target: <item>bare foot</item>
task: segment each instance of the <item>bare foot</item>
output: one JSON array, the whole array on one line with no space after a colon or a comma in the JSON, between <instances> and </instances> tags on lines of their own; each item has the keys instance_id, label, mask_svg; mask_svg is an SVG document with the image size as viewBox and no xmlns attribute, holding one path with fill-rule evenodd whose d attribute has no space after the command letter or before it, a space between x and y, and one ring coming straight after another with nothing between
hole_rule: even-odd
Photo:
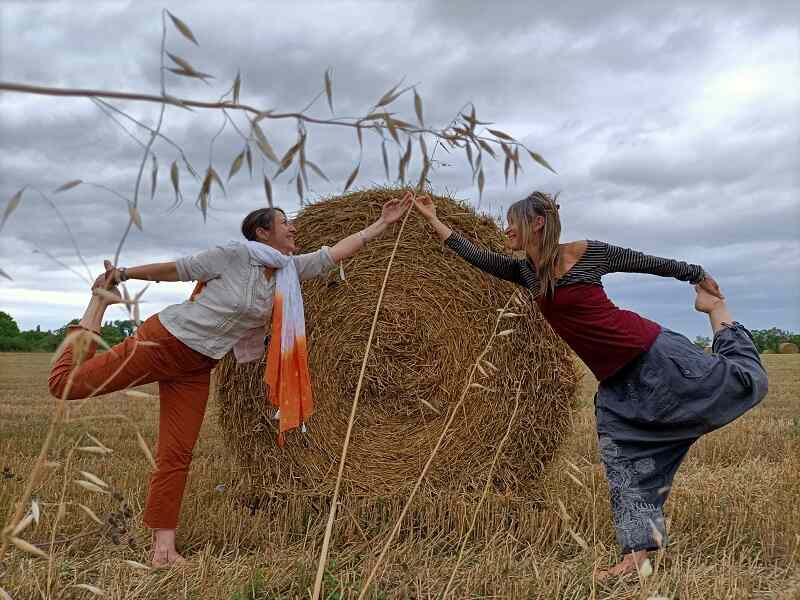
<instances>
[{"instance_id":1,"label":"bare foot","mask_svg":"<svg viewBox=\"0 0 800 600\"><path fill-rule=\"evenodd\" d=\"M697 311L709 314L714 311L724 306L725 304L724 300L713 295L698 285L694 286L696 291L695 308Z\"/></svg>"},{"instance_id":2,"label":"bare foot","mask_svg":"<svg viewBox=\"0 0 800 600\"><path fill-rule=\"evenodd\" d=\"M621 562L607 570L600 570L595 572L595 578L599 581L607 581L613 578L636 574L638 574L647 569L644 565L649 559L649 553L646 549L626 554Z\"/></svg>"},{"instance_id":3,"label":"bare foot","mask_svg":"<svg viewBox=\"0 0 800 600\"><path fill-rule=\"evenodd\" d=\"M185 558L178 553L175 547L175 541L176 533L175 529L155 529L153 532L153 549L152 564L154 568L160 568L169 567L178 564L187 562Z\"/></svg>"},{"instance_id":4,"label":"bare foot","mask_svg":"<svg viewBox=\"0 0 800 600\"><path fill-rule=\"evenodd\" d=\"M164 548L155 548L153 552L152 563L153 568L164 568L187 562L185 558L174 549Z\"/></svg>"}]
</instances>

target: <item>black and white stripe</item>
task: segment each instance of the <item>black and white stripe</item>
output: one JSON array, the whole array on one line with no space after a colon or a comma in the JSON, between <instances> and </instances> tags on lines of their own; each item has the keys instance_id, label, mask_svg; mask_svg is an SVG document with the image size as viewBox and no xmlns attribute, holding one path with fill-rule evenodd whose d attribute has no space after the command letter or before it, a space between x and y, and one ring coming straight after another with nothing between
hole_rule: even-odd
<instances>
[{"instance_id":1,"label":"black and white stripe","mask_svg":"<svg viewBox=\"0 0 800 600\"><path fill-rule=\"evenodd\" d=\"M608 244L600 241L588 240L586 252L573 267L560 279L556 282L556 287L579 283L601 284L601 276L615 272L644 273L674 278L696 284L706 276L701 266L671 259L647 255L641 252ZM539 293L540 281L533 265L526 259L518 259L489 251L473 244L454 231L446 240L445 244L468 262L480 269L496 277L516 283L530 290L535 295Z\"/></svg>"}]
</instances>

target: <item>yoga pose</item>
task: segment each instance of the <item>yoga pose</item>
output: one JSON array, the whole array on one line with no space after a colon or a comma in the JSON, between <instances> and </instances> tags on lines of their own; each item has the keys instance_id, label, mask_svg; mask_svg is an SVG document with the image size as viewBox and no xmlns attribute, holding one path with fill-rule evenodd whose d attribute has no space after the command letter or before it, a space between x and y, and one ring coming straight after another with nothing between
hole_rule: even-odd
<instances>
[{"instance_id":1,"label":"yoga pose","mask_svg":"<svg viewBox=\"0 0 800 600\"><path fill-rule=\"evenodd\" d=\"M189 465L205 411L212 367L232 348L240 362L257 359L263 356L265 333L270 333L265 381L269 398L279 411L279 444L285 431L303 425L313 410L305 344L305 327L299 281L321 276L342 260L355 254L412 206L410 192L402 199L392 199L384 204L381 217L366 228L316 252L294 256L296 229L280 208L266 208L253 211L244 218L241 229L246 241L236 242L175 261L118 269L106 261L106 272L95 280L92 298L80 324L71 327L98 332L107 306L120 299L115 284L131 279L154 281L199 281L191 300L167 308L146 320L133 335L103 354L95 355L93 343L80 364L73 364L74 350L68 343L54 364L49 379L50 392L57 397L69 399L86 398L152 382L159 384L160 413L156 468L152 475L144 516L145 525L154 530L152 564L162 567L183 559L175 549L175 533Z\"/></svg>"},{"instance_id":2,"label":"yoga pose","mask_svg":"<svg viewBox=\"0 0 800 600\"><path fill-rule=\"evenodd\" d=\"M652 551L667 545L668 538L662 509L675 474L691 445L702 435L726 425L760 402L767 393L767 376L748 330L732 320L716 281L699 266L653 256L601 242L584 240L561 244L559 207L550 196L537 191L508 208L506 236L511 251L525 251L525 259L516 259L477 247L437 219L434 202L426 195L415 198L415 207L429 222L446 245L471 264L492 275L529 289L545 318L591 370L599 382L595 403L600 454L609 484L613 520L623 559L611 569L596 573L601 578L636 572ZM686 338L634 313L615 306L606 296L600 277L612 272L638 272L670 277L695 284L697 310L709 314L714 337L713 354L708 356Z\"/></svg>"}]
</instances>

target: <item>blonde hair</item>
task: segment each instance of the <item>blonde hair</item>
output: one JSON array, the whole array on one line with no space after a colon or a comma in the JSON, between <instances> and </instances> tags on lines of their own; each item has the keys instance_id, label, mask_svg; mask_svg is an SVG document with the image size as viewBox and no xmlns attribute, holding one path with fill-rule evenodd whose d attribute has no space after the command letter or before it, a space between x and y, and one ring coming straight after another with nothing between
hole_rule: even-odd
<instances>
[{"instance_id":1,"label":"blonde hair","mask_svg":"<svg viewBox=\"0 0 800 600\"><path fill-rule=\"evenodd\" d=\"M538 264L535 265L540 282L540 294L545 295L552 295L555 290L559 258L561 225L559 214L559 206L556 202L558 193L554 198L543 192L535 191L525 198L516 202L508 208L507 219L519 228L524 247L527 251L531 237L536 216L544 216L544 224L538 246Z\"/></svg>"}]
</instances>

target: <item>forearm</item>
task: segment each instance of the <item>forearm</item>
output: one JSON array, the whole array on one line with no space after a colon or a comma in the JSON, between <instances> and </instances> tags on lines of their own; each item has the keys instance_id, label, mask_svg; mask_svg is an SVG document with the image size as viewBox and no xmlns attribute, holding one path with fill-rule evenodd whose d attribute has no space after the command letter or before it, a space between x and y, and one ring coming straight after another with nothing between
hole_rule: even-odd
<instances>
[{"instance_id":1,"label":"forearm","mask_svg":"<svg viewBox=\"0 0 800 600\"><path fill-rule=\"evenodd\" d=\"M126 268L127 279L133 279L149 281L166 281L173 282L178 281L178 273L175 261L171 262L156 263L131 267Z\"/></svg>"},{"instance_id":2,"label":"forearm","mask_svg":"<svg viewBox=\"0 0 800 600\"><path fill-rule=\"evenodd\" d=\"M379 219L366 228L347 237L342 239L329 250L334 262L338 262L352 256L365 247L367 243L383 234L388 226L383 219Z\"/></svg>"},{"instance_id":3,"label":"forearm","mask_svg":"<svg viewBox=\"0 0 800 600\"><path fill-rule=\"evenodd\" d=\"M452 233L452 229L439 220L438 217L434 217L428 220L428 222L437 234L442 241L446 241Z\"/></svg>"},{"instance_id":4,"label":"forearm","mask_svg":"<svg viewBox=\"0 0 800 600\"><path fill-rule=\"evenodd\" d=\"M608 258L607 272L629 272L650 274L665 277L670 277L696 284L704 278L705 274L702 266L666 258L648 255L638 251L607 244Z\"/></svg>"}]
</instances>

